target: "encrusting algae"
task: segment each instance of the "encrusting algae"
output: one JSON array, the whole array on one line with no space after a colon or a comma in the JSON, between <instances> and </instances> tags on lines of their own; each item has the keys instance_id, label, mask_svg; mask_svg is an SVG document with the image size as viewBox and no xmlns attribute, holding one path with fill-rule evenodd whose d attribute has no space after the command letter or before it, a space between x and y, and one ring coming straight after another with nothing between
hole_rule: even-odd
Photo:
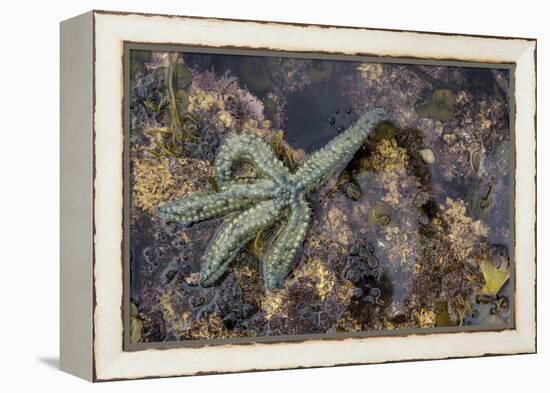
<instances>
[{"instance_id":1,"label":"encrusting algae","mask_svg":"<svg viewBox=\"0 0 550 393\"><path fill-rule=\"evenodd\" d=\"M190 193L199 189L202 181L213 174L213 168L206 162L198 159L182 158L175 159L168 157L161 157L159 158L145 158L140 160L136 160L133 166L133 196L136 207L140 208L151 214L155 213L159 205L175 198L182 197Z\"/></svg>"},{"instance_id":2,"label":"encrusting algae","mask_svg":"<svg viewBox=\"0 0 550 393\"><path fill-rule=\"evenodd\" d=\"M392 138L393 139L383 139L376 145L376 149L364 165L368 169L380 172L390 172L400 170L405 168L407 164L407 150L398 146L396 140Z\"/></svg>"}]
</instances>

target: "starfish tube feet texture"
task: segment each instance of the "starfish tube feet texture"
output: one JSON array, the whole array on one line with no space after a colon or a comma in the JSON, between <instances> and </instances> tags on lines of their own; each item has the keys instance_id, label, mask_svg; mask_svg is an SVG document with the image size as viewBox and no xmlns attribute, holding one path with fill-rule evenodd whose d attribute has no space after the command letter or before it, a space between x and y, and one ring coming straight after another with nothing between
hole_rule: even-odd
<instances>
[{"instance_id":1,"label":"starfish tube feet texture","mask_svg":"<svg viewBox=\"0 0 550 393\"><path fill-rule=\"evenodd\" d=\"M280 287L282 283L293 267L295 257L306 235L310 221L310 209L305 200L301 200L297 206L291 210L287 221L278 235L272 242L269 248L269 252L266 256L263 266L263 276L265 285L269 288L275 288Z\"/></svg>"},{"instance_id":2,"label":"starfish tube feet texture","mask_svg":"<svg viewBox=\"0 0 550 393\"><path fill-rule=\"evenodd\" d=\"M282 214L275 206L274 200L267 200L259 203L249 208L239 215L225 223L217 232L213 238L210 246L205 256L206 263L202 265L201 276L201 285L208 286L214 283L225 271L229 263L247 243L255 237L257 233L266 227L273 225Z\"/></svg>"},{"instance_id":3,"label":"starfish tube feet texture","mask_svg":"<svg viewBox=\"0 0 550 393\"><path fill-rule=\"evenodd\" d=\"M279 184L286 182L290 176L290 172L276 156L268 144L258 137L251 134L234 134L228 137L220 149L215 161L215 167L217 175L217 182L221 185L232 179L234 169L240 164L246 162L252 165L262 176L271 180Z\"/></svg>"},{"instance_id":4,"label":"starfish tube feet texture","mask_svg":"<svg viewBox=\"0 0 550 393\"><path fill-rule=\"evenodd\" d=\"M180 222L185 225L187 225L228 214L233 211L245 208L258 201L270 198L275 185L269 181L259 181L252 183L244 181L233 181L224 184L220 187L219 192L197 192L190 195L185 198L163 205L159 210L160 216L167 221Z\"/></svg>"},{"instance_id":5,"label":"starfish tube feet texture","mask_svg":"<svg viewBox=\"0 0 550 393\"><path fill-rule=\"evenodd\" d=\"M280 287L293 267L296 256L306 236L311 218L311 212L306 199L307 194L317 188L337 172L345 167L362 144L375 125L383 119L384 112L378 109L367 113L343 133L308 158L295 173L291 173L277 157L268 144L257 136L246 134L235 134L229 137L221 147L215 161L218 191L198 192L159 207L158 213L164 220L181 222L187 225L241 211L223 224L213 237L205 253L201 271L201 285L206 286L212 285L224 274L229 264L246 244L260 232L281 222L281 228L269 246L262 261L263 285L270 290ZM246 181L234 179L234 170L243 163L253 165L260 178Z\"/></svg>"},{"instance_id":6,"label":"starfish tube feet texture","mask_svg":"<svg viewBox=\"0 0 550 393\"><path fill-rule=\"evenodd\" d=\"M293 176L299 184L303 186L306 192L314 190L335 173L339 169L343 169L362 145L365 139L370 133L373 128L383 119L385 112L380 109L375 109L364 115L349 128L322 148L310 156L297 170Z\"/></svg>"}]
</instances>

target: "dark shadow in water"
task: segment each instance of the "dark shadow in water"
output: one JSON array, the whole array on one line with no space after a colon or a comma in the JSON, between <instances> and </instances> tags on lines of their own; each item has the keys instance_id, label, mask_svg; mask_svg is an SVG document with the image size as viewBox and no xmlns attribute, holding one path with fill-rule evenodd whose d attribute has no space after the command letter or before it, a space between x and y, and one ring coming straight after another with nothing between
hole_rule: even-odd
<instances>
[{"instance_id":1,"label":"dark shadow in water","mask_svg":"<svg viewBox=\"0 0 550 393\"><path fill-rule=\"evenodd\" d=\"M340 94L338 90L327 82L326 84L318 84L290 95L288 99L287 119L284 127L288 141L294 148L303 149L308 153L315 151L322 147L332 139L349 127L358 117L348 100Z\"/></svg>"},{"instance_id":2,"label":"dark shadow in water","mask_svg":"<svg viewBox=\"0 0 550 393\"><path fill-rule=\"evenodd\" d=\"M60 361L59 357L39 357L37 360L47 366L54 369L59 370L60 366Z\"/></svg>"}]
</instances>

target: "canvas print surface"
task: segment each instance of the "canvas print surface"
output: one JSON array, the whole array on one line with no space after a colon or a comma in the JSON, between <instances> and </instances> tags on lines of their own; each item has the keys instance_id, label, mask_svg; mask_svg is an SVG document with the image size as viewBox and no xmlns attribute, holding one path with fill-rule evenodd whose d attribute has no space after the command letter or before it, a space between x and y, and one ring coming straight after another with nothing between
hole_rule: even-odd
<instances>
[{"instance_id":1,"label":"canvas print surface","mask_svg":"<svg viewBox=\"0 0 550 393\"><path fill-rule=\"evenodd\" d=\"M352 334L385 334L509 328L513 319L512 194L513 149L511 123L511 69L479 65L428 64L352 58L338 60L305 58L293 55L220 54L153 48L127 51L126 197L127 271L128 276L126 325L129 344L182 343L226 339L288 339L292 337L346 337Z\"/></svg>"}]
</instances>

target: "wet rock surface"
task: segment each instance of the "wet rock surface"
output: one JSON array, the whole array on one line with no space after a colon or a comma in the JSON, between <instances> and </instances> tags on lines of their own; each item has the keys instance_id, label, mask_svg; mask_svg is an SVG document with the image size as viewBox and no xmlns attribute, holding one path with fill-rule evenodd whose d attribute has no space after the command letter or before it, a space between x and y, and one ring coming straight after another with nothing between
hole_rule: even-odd
<instances>
[{"instance_id":1,"label":"wet rock surface","mask_svg":"<svg viewBox=\"0 0 550 393\"><path fill-rule=\"evenodd\" d=\"M132 342L151 342L328 333L456 326L503 326L510 321L513 289L509 280L513 267L510 226L510 186L511 154L508 93L509 71L440 66L370 63L198 54L172 54L142 51L132 57L130 120L130 285ZM232 133L252 133L277 146L277 153L287 166L299 166L305 156L330 141L369 109L384 108L387 118L367 139L352 161L324 186L307 197L313 213L310 227L292 272L278 291L264 290L259 262L278 227L264 233L244 248L217 284L204 289L199 284L202 257L221 220L206 221L187 227L162 221L155 213L159 205L199 190L215 189L213 162L223 141ZM242 178L256 178L258 174L244 165L238 172Z\"/></svg>"}]
</instances>

